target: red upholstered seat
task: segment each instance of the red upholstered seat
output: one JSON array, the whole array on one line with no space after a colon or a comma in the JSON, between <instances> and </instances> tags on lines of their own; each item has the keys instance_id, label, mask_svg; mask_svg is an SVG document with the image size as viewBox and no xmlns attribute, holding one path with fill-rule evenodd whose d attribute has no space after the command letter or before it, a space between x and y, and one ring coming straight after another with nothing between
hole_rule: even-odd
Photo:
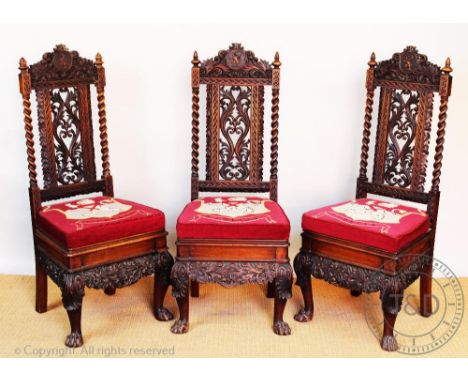
<instances>
[{"instance_id":1,"label":"red upholstered seat","mask_svg":"<svg viewBox=\"0 0 468 382\"><path fill-rule=\"evenodd\" d=\"M429 220L426 212L415 208L372 199L365 198L325 207L305 213L302 218L302 226L303 230L364 244L393 252L397 251L429 230Z\"/></svg>"},{"instance_id":2,"label":"red upholstered seat","mask_svg":"<svg viewBox=\"0 0 468 382\"><path fill-rule=\"evenodd\" d=\"M50 205L43 208L39 211L38 222L39 228L59 242L65 247L70 249L131 236L139 234L164 230L165 226L165 218L164 213L156 209L125 200L101 196L77 200L70 202Z\"/></svg>"},{"instance_id":3,"label":"red upholstered seat","mask_svg":"<svg viewBox=\"0 0 468 382\"><path fill-rule=\"evenodd\" d=\"M272 240L289 240L290 222L279 204L273 201L257 197L205 197L188 203L177 220L177 238L202 238L225 239L249 239Z\"/></svg>"}]
</instances>

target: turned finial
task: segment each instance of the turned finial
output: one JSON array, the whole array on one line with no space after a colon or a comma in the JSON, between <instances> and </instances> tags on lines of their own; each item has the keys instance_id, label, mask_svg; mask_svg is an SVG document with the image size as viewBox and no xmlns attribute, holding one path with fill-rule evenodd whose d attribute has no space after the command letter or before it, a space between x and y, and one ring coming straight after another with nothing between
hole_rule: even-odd
<instances>
[{"instance_id":1,"label":"turned finial","mask_svg":"<svg viewBox=\"0 0 468 382\"><path fill-rule=\"evenodd\" d=\"M279 52L277 52L276 51L275 56L273 64L274 68L278 68L282 65L281 64L279 57Z\"/></svg>"},{"instance_id":2,"label":"turned finial","mask_svg":"<svg viewBox=\"0 0 468 382\"><path fill-rule=\"evenodd\" d=\"M376 66L377 63L375 58L375 54L373 51L370 57L370 59L368 63L369 66L372 67Z\"/></svg>"},{"instance_id":3,"label":"turned finial","mask_svg":"<svg viewBox=\"0 0 468 382\"><path fill-rule=\"evenodd\" d=\"M445 64L445 65L442 69L443 72L447 74L448 74L454 70L451 67L451 62L450 57L447 57Z\"/></svg>"},{"instance_id":4,"label":"turned finial","mask_svg":"<svg viewBox=\"0 0 468 382\"><path fill-rule=\"evenodd\" d=\"M198 54L197 51L194 51L193 56L193 58L191 62L192 63L194 67L198 67L198 66L200 62L198 58Z\"/></svg>"},{"instance_id":5,"label":"turned finial","mask_svg":"<svg viewBox=\"0 0 468 382\"><path fill-rule=\"evenodd\" d=\"M27 60L26 62L25 58L21 57L19 61L19 69L23 71L23 70L27 70L28 69Z\"/></svg>"},{"instance_id":6,"label":"turned finial","mask_svg":"<svg viewBox=\"0 0 468 382\"><path fill-rule=\"evenodd\" d=\"M103 62L101 54L99 52L96 54L95 61L97 66L102 66L103 64Z\"/></svg>"}]
</instances>

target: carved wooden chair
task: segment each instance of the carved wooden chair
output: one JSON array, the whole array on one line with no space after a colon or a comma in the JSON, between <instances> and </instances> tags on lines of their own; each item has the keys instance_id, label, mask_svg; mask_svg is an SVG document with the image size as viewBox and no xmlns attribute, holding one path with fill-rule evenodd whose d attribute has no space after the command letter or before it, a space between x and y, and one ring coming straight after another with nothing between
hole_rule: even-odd
<instances>
[{"instance_id":1,"label":"carved wooden chair","mask_svg":"<svg viewBox=\"0 0 468 382\"><path fill-rule=\"evenodd\" d=\"M420 312L426 317L432 314L432 263L440 193L439 187L448 102L452 83L450 60L441 68L431 63L413 47L407 47L403 52L394 54L392 59L377 63L373 53L368 64L366 83L367 94L359 176L357 180L356 199L304 213L302 220L302 247L294 262L297 280L303 294L305 306L294 318L302 323L311 320L313 315L313 305L311 275L335 285L350 289L353 296L358 296L363 292L380 291L384 320L383 336L381 342L382 350L397 351L398 345L393 333L395 321L401 306L404 290L420 276ZM433 99L436 92L440 95L440 107L431 186L429 192L425 191L427 161L429 152ZM376 137L376 146L372 180L368 181L367 170L374 92L376 88L380 88L379 113ZM368 193L427 205L424 210L370 198Z\"/></svg>"},{"instance_id":2,"label":"carved wooden chair","mask_svg":"<svg viewBox=\"0 0 468 382\"><path fill-rule=\"evenodd\" d=\"M36 263L36 311L42 313L47 311L47 275L61 288L63 305L67 311L71 326L71 333L64 343L71 348L83 345L81 329L81 309L85 286L98 289L102 288L109 295L115 294L115 289L135 283L142 277L154 274L154 314L158 320L170 320L174 316L162 305L170 280L170 272L173 262L166 245L165 217L161 211L132 202L114 198L113 183L110 169L104 93L105 75L101 54L97 53L95 62L79 56L78 52L69 50L63 45L57 45L53 52L44 54L42 60L28 67L25 58L20 59L20 89L23 101L29 175L29 190ZM91 85L96 85L102 164L102 178L97 180L91 114ZM43 188L39 186L36 162L30 96L34 89L37 99L39 140L41 153ZM43 203L69 197L100 192L103 196L91 196L67 202L44 205Z\"/></svg>"},{"instance_id":3,"label":"carved wooden chair","mask_svg":"<svg viewBox=\"0 0 468 382\"><path fill-rule=\"evenodd\" d=\"M173 294L177 299L180 316L171 329L173 333L186 333L189 327L189 281L192 297L198 297L199 283L216 283L226 287L247 283L268 284L268 297L274 297L274 333L281 335L290 334L290 328L283 320L283 313L287 299L291 296L292 272L288 257L288 242L290 227L288 219L277 202L278 126L280 60L277 52L273 64L256 58L253 52L247 51L239 44L232 44L228 50L221 50L216 57L200 63L195 51L192 62L192 141L191 202L186 205L177 222L177 257L171 276ZM272 86L271 144L270 177L268 181L263 181L264 86ZM206 85L207 96L206 133L206 180L199 180L199 93L201 85ZM220 196L199 198L199 192L269 193L270 199L248 196Z\"/></svg>"}]
</instances>

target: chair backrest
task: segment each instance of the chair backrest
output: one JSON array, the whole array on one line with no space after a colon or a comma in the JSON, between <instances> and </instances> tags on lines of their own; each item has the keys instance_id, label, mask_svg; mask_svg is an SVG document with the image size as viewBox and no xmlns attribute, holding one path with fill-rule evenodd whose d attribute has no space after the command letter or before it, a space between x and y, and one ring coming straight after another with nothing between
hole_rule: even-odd
<instances>
[{"instance_id":1,"label":"chair backrest","mask_svg":"<svg viewBox=\"0 0 468 382\"><path fill-rule=\"evenodd\" d=\"M23 99L23 108L27 147L30 187L31 205L36 213L42 202L51 200L95 192L101 192L106 195L113 196L112 178L110 172L104 93L105 75L101 55L97 53L95 62L82 57L75 51L70 51L63 45L57 45L53 52L45 53L41 61L29 66L23 57L20 61L20 89ZM96 173L90 91L91 85L95 85L97 90L98 110L103 173L101 179L97 180ZM43 189L38 184L34 143L34 131L32 121L30 96L33 89L36 93L38 116L38 128L43 179Z\"/></svg>"},{"instance_id":2,"label":"chair backrest","mask_svg":"<svg viewBox=\"0 0 468 382\"><path fill-rule=\"evenodd\" d=\"M191 183L191 200L198 198L199 192L269 192L271 200L277 200L278 133L279 89L280 67L279 55L277 52L272 64L257 58L253 52L245 50L240 44L234 43L226 50L221 50L216 57L200 62L195 51L192 62L192 160ZM272 86L271 141L270 172L269 181L263 181L264 105L264 96L265 86ZM199 180L199 93L201 85L206 85L207 102L206 121L206 180Z\"/></svg>"},{"instance_id":3,"label":"chair backrest","mask_svg":"<svg viewBox=\"0 0 468 382\"><path fill-rule=\"evenodd\" d=\"M426 204L428 205L428 212L434 225L437 214L443 148L448 104L452 83L450 59L447 60L443 68L429 62L426 56L419 53L415 47L409 46L400 53L395 53L391 59L377 63L373 53L368 64L366 83L367 95L359 177L357 185L357 197L363 197L368 193L386 196ZM439 93L440 104L431 189L426 193L425 187L431 131L434 93ZM377 87L381 87L378 110L378 120L372 180L368 181L367 170L374 92Z\"/></svg>"}]
</instances>

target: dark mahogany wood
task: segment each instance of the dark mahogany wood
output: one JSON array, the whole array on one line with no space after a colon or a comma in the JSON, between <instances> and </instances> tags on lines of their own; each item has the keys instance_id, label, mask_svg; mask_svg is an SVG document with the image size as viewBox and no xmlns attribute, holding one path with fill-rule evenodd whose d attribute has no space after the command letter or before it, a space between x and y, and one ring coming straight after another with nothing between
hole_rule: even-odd
<instances>
[{"instance_id":1,"label":"dark mahogany wood","mask_svg":"<svg viewBox=\"0 0 468 382\"><path fill-rule=\"evenodd\" d=\"M420 277L420 309L423 316L431 316L432 263L440 193L439 189L448 103L452 83L450 58L442 68L429 62L426 56L419 53L415 47L408 46L403 52L394 54L391 59L377 63L373 53L370 58L366 81L367 93L359 175L357 180L356 199L372 194L425 204L431 225L428 232L397 252L393 253L353 242L305 231L302 235L302 247L293 264L297 275L297 283L301 288L304 298L304 307L296 314L295 319L300 322L311 321L313 314L313 305L311 276L324 279L333 284L350 289L353 296L358 296L363 292L380 291L384 318L384 331L381 346L384 350L395 351L399 347L392 331L400 308L405 288ZM431 186L429 191L425 191L433 105L435 92L440 94L440 105ZM368 179L368 159L375 88L380 88L379 113L372 180ZM403 114L407 116L405 120L401 118ZM402 136L406 138L403 143Z\"/></svg>"},{"instance_id":2,"label":"dark mahogany wood","mask_svg":"<svg viewBox=\"0 0 468 382\"><path fill-rule=\"evenodd\" d=\"M271 199L277 202L278 190L278 128L280 63L278 52L272 64L257 58L253 52L245 50L240 44L233 43L227 50L221 50L216 57L200 62L198 54L194 53L192 63L192 147L191 176L191 200L197 199L200 192L250 192L269 193ZM189 327L189 283L192 297L199 297L199 283L213 283L228 286L250 283L268 284L268 297L274 297L274 333L282 335L290 334L290 328L283 320L283 312L287 299L291 296L292 272L288 256L288 241L258 240L184 239L177 239L177 258L171 275L173 294L177 299L180 316L171 329L173 333L186 333ZM272 86L270 169L269 179L264 180L263 168L264 164L264 95L266 86ZM199 124L200 88L202 84L206 86L207 99L206 122L206 179L200 179L199 172L200 131ZM234 103L240 113L236 127L240 136L234 145L230 137L230 118Z\"/></svg>"},{"instance_id":3,"label":"dark mahogany wood","mask_svg":"<svg viewBox=\"0 0 468 382\"><path fill-rule=\"evenodd\" d=\"M105 73L101 55L97 53L95 61L80 57L77 51L70 51L63 45L57 45L52 52L44 54L41 62L28 66L25 59L21 57L19 79L23 105L29 175L29 190L36 262L36 312L47 312L47 275L61 288L63 303L70 319L71 333L67 338L66 345L72 347L81 346L83 342L81 330L81 307L85 287L104 289L106 294L113 295L116 289L136 282L142 277L155 274L154 303L154 314L158 320L171 320L173 315L162 305L170 280L170 271L174 260L167 250L166 238L167 232L163 231L147 233L125 238L72 249L65 248L37 226L37 217L43 202L97 192L110 197L114 196L112 175L110 169L104 90L105 84ZM91 85L96 87L102 168L101 178L97 179L93 135L91 101ZM38 115L38 130L43 180L43 186L39 186L34 141L34 132L30 97L33 90L36 94Z\"/></svg>"}]
</instances>

